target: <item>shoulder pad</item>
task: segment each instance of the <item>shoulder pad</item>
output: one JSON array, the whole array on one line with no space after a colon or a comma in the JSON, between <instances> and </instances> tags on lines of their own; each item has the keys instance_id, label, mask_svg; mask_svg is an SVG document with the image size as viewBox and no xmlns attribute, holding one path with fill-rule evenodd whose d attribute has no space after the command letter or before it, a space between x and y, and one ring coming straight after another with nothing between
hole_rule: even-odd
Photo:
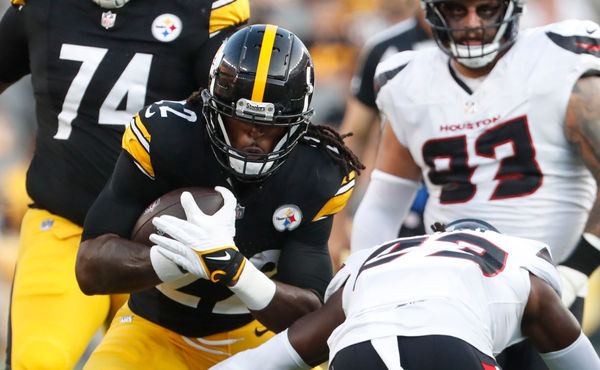
<instances>
[{"instance_id":1,"label":"shoulder pad","mask_svg":"<svg viewBox=\"0 0 600 370\"><path fill-rule=\"evenodd\" d=\"M372 252L372 248L354 251L346 260L331 280L327 288L324 298L325 302L346 283L350 279L356 279L356 274L364 262Z\"/></svg>"},{"instance_id":2,"label":"shoulder pad","mask_svg":"<svg viewBox=\"0 0 600 370\"><path fill-rule=\"evenodd\" d=\"M152 127L159 124L166 123L173 124L174 121L197 122L197 116L195 112L185 107L185 101L158 101L145 108L133 117L125 131L122 140L122 148L130 154L138 167L144 174L153 179L154 177L154 170L151 162L150 143L152 139Z\"/></svg>"},{"instance_id":3,"label":"shoulder pad","mask_svg":"<svg viewBox=\"0 0 600 370\"><path fill-rule=\"evenodd\" d=\"M285 165L285 172L278 172L277 177L286 178L290 173L303 178L316 179L307 183L303 181L293 181L294 190L289 192L294 200L301 208L306 223L312 223L327 219L344 208L353 192L357 175L355 171L346 172L342 166L335 157L339 156L339 152L336 146L326 144L319 139L306 134L299 142L290 158Z\"/></svg>"},{"instance_id":4,"label":"shoulder pad","mask_svg":"<svg viewBox=\"0 0 600 370\"><path fill-rule=\"evenodd\" d=\"M600 27L596 23L589 21L570 20L550 25L545 28L545 33L548 38L557 45L576 54L590 54L600 58Z\"/></svg>"},{"instance_id":5,"label":"shoulder pad","mask_svg":"<svg viewBox=\"0 0 600 370\"><path fill-rule=\"evenodd\" d=\"M533 274L544 280L560 295L562 295L562 285L560 276L555 264L553 262L549 246L539 243L536 253L530 257L528 262L522 267L529 271Z\"/></svg>"},{"instance_id":6,"label":"shoulder pad","mask_svg":"<svg viewBox=\"0 0 600 370\"><path fill-rule=\"evenodd\" d=\"M600 28L597 23L589 20L568 20L560 22L553 23L543 27L546 33L553 32L551 33L559 34L565 36L577 36L575 35L583 36L596 37L600 36Z\"/></svg>"},{"instance_id":7,"label":"shoulder pad","mask_svg":"<svg viewBox=\"0 0 600 370\"><path fill-rule=\"evenodd\" d=\"M350 272L346 265L342 265L340 269L332 279L327 287L324 297L324 301L327 302L331 296L337 292L346 282L350 277Z\"/></svg>"},{"instance_id":8,"label":"shoulder pad","mask_svg":"<svg viewBox=\"0 0 600 370\"><path fill-rule=\"evenodd\" d=\"M162 100L154 103L144 109L140 114L145 121L150 120L155 121L164 119L168 119L172 120L173 118L178 117L189 122L196 122L198 118L196 112L186 107L186 100L178 101Z\"/></svg>"},{"instance_id":9,"label":"shoulder pad","mask_svg":"<svg viewBox=\"0 0 600 370\"><path fill-rule=\"evenodd\" d=\"M312 220L313 222L318 221L339 212L344 208L348 201L354 189L356 181L356 172L352 170L347 176L343 178L341 183L338 189L325 204L320 209Z\"/></svg>"},{"instance_id":10,"label":"shoulder pad","mask_svg":"<svg viewBox=\"0 0 600 370\"><path fill-rule=\"evenodd\" d=\"M375 95L377 95L380 89L391 80L409 64L413 57L415 52L413 51L405 51L394 55L379 64L376 70L374 78L374 85Z\"/></svg>"},{"instance_id":11,"label":"shoulder pad","mask_svg":"<svg viewBox=\"0 0 600 370\"><path fill-rule=\"evenodd\" d=\"M214 0L212 3L209 25L209 32L211 36L221 30L228 27L240 25L246 23L250 16L250 8L248 0Z\"/></svg>"},{"instance_id":12,"label":"shoulder pad","mask_svg":"<svg viewBox=\"0 0 600 370\"><path fill-rule=\"evenodd\" d=\"M510 263L515 263L524 269L544 280L556 290L560 295L561 289L560 277L556 268L553 262L550 247L546 244L540 241L501 234L491 234L501 241L499 245L508 252L509 258L514 260Z\"/></svg>"},{"instance_id":13,"label":"shoulder pad","mask_svg":"<svg viewBox=\"0 0 600 370\"><path fill-rule=\"evenodd\" d=\"M410 50L404 50L406 51L399 52L391 56L380 63L377 67L376 71L376 75L386 73L396 69L401 66L406 65L413 60L418 51Z\"/></svg>"},{"instance_id":14,"label":"shoulder pad","mask_svg":"<svg viewBox=\"0 0 600 370\"><path fill-rule=\"evenodd\" d=\"M151 163L150 156L150 146L151 136L149 132L141 118L142 113L138 113L132 119L126 129L122 138L122 148L130 154L138 168L146 175L154 180L154 170Z\"/></svg>"}]
</instances>

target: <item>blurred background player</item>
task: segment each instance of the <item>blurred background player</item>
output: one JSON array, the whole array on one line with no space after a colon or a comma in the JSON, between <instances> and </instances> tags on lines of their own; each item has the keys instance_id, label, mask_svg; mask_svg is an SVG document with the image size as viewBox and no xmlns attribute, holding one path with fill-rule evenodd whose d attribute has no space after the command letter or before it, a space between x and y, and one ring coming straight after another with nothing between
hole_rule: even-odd
<instances>
[{"instance_id":1,"label":"blurred background player","mask_svg":"<svg viewBox=\"0 0 600 370\"><path fill-rule=\"evenodd\" d=\"M13 287L7 357L7 367L67 369L73 368L89 340L109 314L112 305L108 296L86 296L79 290L74 273L75 259L86 212L107 179L119 153L121 136L132 115L148 103L164 98L183 99L199 87L206 85L210 62L222 39L250 17L248 0L191 2L187 1L141 1L115 0L79 1L71 0L33 1L15 0L0 22L0 92L27 74L31 74L36 103L37 129L34 154L27 175L27 191L33 202L23 220L20 247ZM114 296L113 309L121 305L124 297Z\"/></svg>"},{"instance_id":2,"label":"blurred background player","mask_svg":"<svg viewBox=\"0 0 600 370\"><path fill-rule=\"evenodd\" d=\"M426 0L421 2L439 48L398 54L379 65L375 81L379 88L377 103L387 120L377 158L376 171L355 216L351 248L358 250L393 236L395 223L404 217L423 178L430 194L424 213L426 225L433 220L445 221L470 215L491 220L501 231L545 242L551 246L565 283L563 299L581 321L588 276L600 263L600 214L596 183L600 178L600 159L595 148L600 147L594 133L600 129L600 111L592 108L600 87L600 56L597 51L600 29L591 21L568 21L518 33L518 21L525 4L524 0L466 0L450 1ZM506 369L545 368L541 360L510 357L502 365ZM383 188L387 197L380 197ZM541 213L537 210L555 210Z\"/></svg>"},{"instance_id":3,"label":"blurred background player","mask_svg":"<svg viewBox=\"0 0 600 370\"><path fill-rule=\"evenodd\" d=\"M426 23L416 0L406 0L404 1L390 1L386 7L389 21L394 22L392 26L370 37L363 47L356 65L350 88L351 95L346 102L344 117L339 130L343 133L350 132L354 134L347 139L349 147L366 162L367 170L359 180L357 192L351 204L358 204L366 186L374 161L381 130L380 114L375 101L374 80L375 71L378 64L390 56L401 51L436 46L430 37L431 31ZM350 251L350 232L352 220L353 207L346 207L335 220L330 246L334 267L339 267ZM427 190L423 187L416 199L410 213L405 219L402 227L398 226L400 236L417 235L425 232L422 219L423 207L427 197Z\"/></svg>"},{"instance_id":4,"label":"blurred background player","mask_svg":"<svg viewBox=\"0 0 600 370\"><path fill-rule=\"evenodd\" d=\"M332 270L327 244L334 214L343 208L352 193L355 177L363 166L344 144L340 135L330 128L311 124L311 99L314 88L314 71L310 54L297 36L275 25L252 25L235 32L218 51L213 61L207 89L195 93L186 101L160 101L140 111L132 121L123 138L123 149L111 177L87 215L76 265L77 279L85 294L132 293L128 303L117 314L108 332L85 366L90 369L181 368L205 369L236 352L259 345L277 331L283 330L299 317L320 307ZM193 186L217 187L225 199L224 207L209 218L201 212L187 193L181 197L187 220L164 216L154 223L168 238L152 238L153 248L129 239L136 221L145 208L161 195L174 189Z\"/></svg>"},{"instance_id":5,"label":"blurred background player","mask_svg":"<svg viewBox=\"0 0 600 370\"><path fill-rule=\"evenodd\" d=\"M549 367L554 370L600 370L600 359L574 317L562 304L560 298L560 276L552 262L548 246L536 241L499 234L491 224L475 219L461 219L449 224L447 230L439 223L434 234L398 239L352 254L328 286L326 304L320 309L301 318L288 329L257 348L240 353L210 369L246 370L303 369L329 355L331 369L480 370L499 369L493 356L525 335L531 339Z\"/></svg>"}]
</instances>

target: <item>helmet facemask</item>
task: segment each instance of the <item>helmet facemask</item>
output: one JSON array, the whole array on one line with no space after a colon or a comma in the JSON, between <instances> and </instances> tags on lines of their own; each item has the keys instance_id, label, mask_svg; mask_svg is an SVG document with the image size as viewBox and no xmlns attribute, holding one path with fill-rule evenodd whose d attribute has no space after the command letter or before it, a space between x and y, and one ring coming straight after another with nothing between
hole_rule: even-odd
<instances>
[{"instance_id":1,"label":"helmet facemask","mask_svg":"<svg viewBox=\"0 0 600 370\"><path fill-rule=\"evenodd\" d=\"M461 3L457 0L452 1L440 0L421 0L421 5L424 11L427 22L431 25L435 40L440 49L466 67L475 69L484 67L495 61L499 54L513 44L518 32L518 22L526 0L501 0L501 9L497 19L489 24L471 28L462 28L450 27L441 9L444 3ZM453 35L456 32L474 32L482 34L481 45L463 45L456 41ZM488 35L490 30L497 30L491 40L487 39L486 31Z\"/></svg>"},{"instance_id":2,"label":"helmet facemask","mask_svg":"<svg viewBox=\"0 0 600 370\"><path fill-rule=\"evenodd\" d=\"M207 123L207 129L216 158L223 167L229 170L238 178L245 181L259 180L271 174L279 168L308 128L313 111L309 109L300 114L292 115L281 115L275 114L275 106L271 103L253 102L244 98L239 98L236 104L228 104L220 101L216 98L207 89L202 92L203 103L203 113ZM227 131L224 116L251 124L258 125L273 126L286 128L283 135L277 142L271 152L263 153L247 152L233 147Z\"/></svg>"}]
</instances>

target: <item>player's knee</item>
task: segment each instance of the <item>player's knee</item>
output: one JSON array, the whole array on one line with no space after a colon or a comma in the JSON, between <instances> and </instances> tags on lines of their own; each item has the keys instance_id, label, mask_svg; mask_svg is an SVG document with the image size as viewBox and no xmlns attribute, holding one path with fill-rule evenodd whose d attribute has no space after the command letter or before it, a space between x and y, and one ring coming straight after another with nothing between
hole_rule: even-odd
<instances>
[{"instance_id":1,"label":"player's knee","mask_svg":"<svg viewBox=\"0 0 600 370\"><path fill-rule=\"evenodd\" d=\"M12 369L16 370L27 369L68 369L72 368L74 364L69 353L68 349L62 347L52 342L41 340L31 340L23 346L21 350L16 353L13 352L12 361Z\"/></svg>"}]
</instances>

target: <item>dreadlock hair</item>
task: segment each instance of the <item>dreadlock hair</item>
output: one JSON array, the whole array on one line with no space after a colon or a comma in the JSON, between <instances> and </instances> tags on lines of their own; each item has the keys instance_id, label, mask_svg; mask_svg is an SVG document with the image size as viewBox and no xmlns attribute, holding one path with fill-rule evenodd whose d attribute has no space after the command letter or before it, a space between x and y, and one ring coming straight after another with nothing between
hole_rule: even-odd
<instances>
[{"instance_id":1,"label":"dreadlock hair","mask_svg":"<svg viewBox=\"0 0 600 370\"><path fill-rule=\"evenodd\" d=\"M331 150L326 151L333 160L342 166L347 174L354 170L358 176L365 167L364 165L360 160L344 143L345 138L353 135L353 133L339 134L334 128L324 125L319 125L309 124L305 137L307 136L318 140L320 142L317 145L325 148L330 147L337 149L338 154Z\"/></svg>"},{"instance_id":2,"label":"dreadlock hair","mask_svg":"<svg viewBox=\"0 0 600 370\"><path fill-rule=\"evenodd\" d=\"M200 89L195 91L186 99L186 103L194 105L200 104L202 103L202 99L201 94L203 89Z\"/></svg>"},{"instance_id":3,"label":"dreadlock hair","mask_svg":"<svg viewBox=\"0 0 600 370\"><path fill-rule=\"evenodd\" d=\"M365 167L358 157L344 143L345 138L353 135L352 133L340 134L333 128L325 125L319 125L309 124L305 137L307 136L316 139L318 144L311 140L310 143L323 148L332 147L336 149L338 154L331 150L326 151L332 159L343 167L347 174L354 170L358 176ZM197 105L203 103L201 94L202 90L197 90L190 95L185 101L191 105Z\"/></svg>"}]
</instances>

